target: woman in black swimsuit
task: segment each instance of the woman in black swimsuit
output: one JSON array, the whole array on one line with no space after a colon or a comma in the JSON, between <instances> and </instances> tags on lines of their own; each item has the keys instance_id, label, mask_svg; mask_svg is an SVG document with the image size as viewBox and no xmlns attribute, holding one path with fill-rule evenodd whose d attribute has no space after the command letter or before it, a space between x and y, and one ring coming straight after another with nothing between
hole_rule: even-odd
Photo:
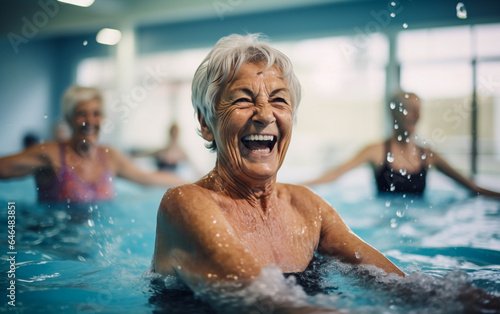
<instances>
[{"instance_id":1,"label":"woman in black swimsuit","mask_svg":"<svg viewBox=\"0 0 500 314\"><path fill-rule=\"evenodd\" d=\"M489 196L500 197L500 193L487 190L477 186L474 182L468 179L455 170L438 154L429 149L418 146L413 139L420 112L420 99L413 93L400 92L391 99L390 106L394 122L393 135L385 141L367 146L353 158L340 166L329 171L317 179L304 183L306 185L311 185L329 182L333 181L350 170L364 163L369 163L373 166L377 189L381 193L423 194L426 184L426 178L427 170L432 166L439 170L476 194L481 194Z\"/></svg>"}]
</instances>

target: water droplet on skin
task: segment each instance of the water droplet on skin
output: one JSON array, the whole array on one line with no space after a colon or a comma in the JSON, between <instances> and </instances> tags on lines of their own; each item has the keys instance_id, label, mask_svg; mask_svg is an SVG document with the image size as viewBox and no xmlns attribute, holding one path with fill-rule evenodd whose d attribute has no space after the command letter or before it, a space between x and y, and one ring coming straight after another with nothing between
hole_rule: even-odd
<instances>
[{"instance_id":1,"label":"water droplet on skin","mask_svg":"<svg viewBox=\"0 0 500 314\"><path fill-rule=\"evenodd\" d=\"M397 212L396 210L396 215L401 218L402 217L403 217L405 213L403 212L405 211L398 210Z\"/></svg>"},{"instance_id":2,"label":"water droplet on skin","mask_svg":"<svg viewBox=\"0 0 500 314\"><path fill-rule=\"evenodd\" d=\"M424 154L426 153L422 154L421 159L424 160L426 159L426 154Z\"/></svg>"},{"instance_id":3,"label":"water droplet on skin","mask_svg":"<svg viewBox=\"0 0 500 314\"><path fill-rule=\"evenodd\" d=\"M356 259L361 259L362 255L360 252L355 252L355 255Z\"/></svg>"},{"instance_id":4,"label":"water droplet on skin","mask_svg":"<svg viewBox=\"0 0 500 314\"><path fill-rule=\"evenodd\" d=\"M109 149L106 148L105 151L107 154L109 151Z\"/></svg>"},{"instance_id":5,"label":"water droplet on skin","mask_svg":"<svg viewBox=\"0 0 500 314\"><path fill-rule=\"evenodd\" d=\"M387 161L391 163L394 161L394 155L389 152L387 154Z\"/></svg>"},{"instance_id":6,"label":"water droplet on skin","mask_svg":"<svg viewBox=\"0 0 500 314\"><path fill-rule=\"evenodd\" d=\"M396 104L393 102L391 102L390 105L390 107L392 110L396 108Z\"/></svg>"},{"instance_id":7,"label":"water droplet on skin","mask_svg":"<svg viewBox=\"0 0 500 314\"><path fill-rule=\"evenodd\" d=\"M418 136L416 135L414 135L414 139L417 140L418 138Z\"/></svg>"},{"instance_id":8,"label":"water droplet on skin","mask_svg":"<svg viewBox=\"0 0 500 314\"><path fill-rule=\"evenodd\" d=\"M395 130L399 129L399 125L398 124L394 124L394 129L397 129Z\"/></svg>"},{"instance_id":9,"label":"water droplet on skin","mask_svg":"<svg viewBox=\"0 0 500 314\"><path fill-rule=\"evenodd\" d=\"M398 135L397 139L398 141L402 141L402 135Z\"/></svg>"},{"instance_id":10,"label":"water droplet on skin","mask_svg":"<svg viewBox=\"0 0 500 314\"><path fill-rule=\"evenodd\" d=\"M75 168L74 166L71 167L73 171Z\"/></svg>"},{"instance_id":11,"label":"water droplet on skin","mask_svg":"<svg viewBox=\"0 0 500 314\"><path fill-rule=\"evenodd\" d=\"M410 141L409 137L408 139L407 137L405 140L406 143L409 143Z\"/></svg>"},{"instance_id":12,"label":"water droplet on skin","mask_svg":"<svg viewBox=\"0 0 500 314\"><path fill-rule=\"evenodd\" d=\"M408 99L409 98L409 94L405 94L405 98ZM405 24L406 24L406 23L405 22Z\"/></svg>"},{"instance_id":13,"label":"water droplet on skin","mask_svg":"<svg viewBox=\"0 0 500 314\"><path fill-rule=\"evenodd\" d=\"M216 220L213 220L213 224L217 223L216 222Z\"/></svg>"},{"instance_id":14,"label":"water droplet on skin","mask_svg":"<svg viewBox=\"0 0 500 314\"><path fill-rule=\"evenodd\" d=\"M408 136L408 131L405 131L404 134L406 136Z\"/></svg>"},{"instance_id":15,"label":"water droplet on skin","mask_svg":"<svg viewBox=\"0 0 500 314\"><path fill-rule=\"evenodd\" d=\"M220 234L216 234L216 237L220 237Z\"/></svg>"},{"instance_id":16,"label":"water droplet on skin","mask_svg":"<svg viewBox=\"0 0 500 314\"><path fill-rule=\"evenodd\" d=\"M181 270L183 268L179 265L178 264L177 269Z\"/></svg>"},{"instance_id":17,"label":"water droplet on skin","mask_svg":"<svg viewBox=\"0 0 500 314\"><path fill-rule=\"evenodd\" d=\"M404 175L402 176L406 175L407 170L405 169L401 169L399 170L401 174L402 175Z\"/></svg>"},{"instance_id":18,"label":"water droplet on skin","mask_svg":"<svg viewBox=\"0 0 500 314\"><path fill-rule=\"evenodd\" d=\"M390 207L391 203L391 201L386 201L385 204L386 207Z\"/></svg>"},{"instance_id":19,"label":"water droplet on skin","mask_svg":"<svg viewBox=\"0 0 500 314\"><path fill-rule=\"evenodd\" d=\"M84 122L83 121L82 126L85 126L86 124L86 122Z\"/></svg>"},{"instance_id":20,"label":"water droplet on skin","mask_svg":"<svg viewBox=\"0 0 500 314\"><path fill-rule=\"evenodd\" d=\"M390 224L391 228L396 228L397 226L397 224L396 219L392 218L394 219L391 219Z\"/></svg>"},{"instance_id":21,"label":"water droplet on skin","mask_svg":"<svg viewBox=\"0 0 500 314\"><path fill-rule=\"evenodd\" d=\"M459 2L456 7L456 14L458 18L462 19L466 19L467 17L467 12L465 6L462 2Z\"/></svg>"},{"instance_id":22,"label":"water droplet on skin","mask_svg":"<svg viewBox=\"0 0 500 314\"><path fill-rule=\"evenodd\" d=\"M113 180L113 178L111 177L109 177L109 181L112 182Z\"/></svg>"},{"instance_id":23,"label":"water droplet on skin","mask_svg":"<svg viewBox=\"0 0 500 314\"><path fill-rule=\"evenodd\" d=\"M403 108L401 107L399 107L399 112L403 112Z\"/></svg>"},{"instance_id":24,"label":"water droplet on skin","mask_svg":"<svg viewBox=\"0 0 500 314\"><path fill-rule=\"evenodd\" d=\"M405 109L404 108L403 113L405 116L408 114L408 111Z\"/></svg>"},{"instance_id":25,"label":"water droplet on skin","mask_svg":"<svg viewBox=\"0 0 500 314\"><path fill-rule=\"evenodd\" d=\"M411 177L411 175L409 173L407 177L409 180Z\"/></svg>"}]
</instances>

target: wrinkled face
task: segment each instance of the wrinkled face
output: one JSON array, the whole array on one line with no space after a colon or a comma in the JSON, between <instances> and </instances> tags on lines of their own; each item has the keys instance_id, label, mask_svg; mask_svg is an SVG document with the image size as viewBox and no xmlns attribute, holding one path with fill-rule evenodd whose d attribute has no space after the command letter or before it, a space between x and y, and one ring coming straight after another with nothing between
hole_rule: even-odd
<instances>
[{"instance_id":1,"label":"wrinkled face","mask_svg":"<svg viewBox=\"0 0 500 314\"><path fill-rule=\"evenodd\" d=\"M75 107L72 121L73 137L79 140L84 140L91 143L97 143L98 138L102 119L102 107L101 102L97 99L93 99L88 101L82 102Z\"/></svg>"},{"instance_id":2,"label":"wrinkled face","mask_svg":"<svg viewBox=\"0 0 500 314\"><path fill-rule=\"evenodd\" d=\"M232 82L225 87L216 108L216 120L213 132L209 132L209 136L216 141L219 165L231 170L235 175L258 180L264 180L276 175L284 159L291 137L293 121L293 114L290 96L285 80L280 78L281 71L274 66L264 71L265 63L247 63L242 66Z\"/></svg>"},{"instance_id":3,"label":"wrinkled face","mask_svg":"<svg viewBox=\"0 0 500 314\"><path fill-rule=\"evenodd\" d=\"M420 100L416 97L414 95L410 94L408 99L405 100L402 106L396 103L396 107L393 110L393 114L394 118L399 126L399 130L402 132L406 131L410 134L413 134L415 132L417 123L419 119L420 113ZM400 110L399 108L403 108Z\"/></svg>"}]
</instances>

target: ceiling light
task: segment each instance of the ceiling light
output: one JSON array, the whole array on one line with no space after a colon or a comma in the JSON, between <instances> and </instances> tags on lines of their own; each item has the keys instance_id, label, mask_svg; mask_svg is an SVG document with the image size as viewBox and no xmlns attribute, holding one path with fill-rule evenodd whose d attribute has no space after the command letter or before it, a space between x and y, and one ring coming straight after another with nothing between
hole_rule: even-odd
<instances>
[{"instance_id":1,"label":"ceiling light","mask_svg":"<svg viewBox=\"0 0 500 314\"><path fill-rule=\"evenodd\" d=\"M91 6L94 2L96 0L57 0L60 2L74 5L83 7L87 7Z\"/></svg>"},{"instance_id":2,"label":"ceiling light","mask_svg":"<svg viewBox=\"0 0 500 314\"><path fill-rule=\"evenodd\" d=\"M119 30L107 28L104 28L99 31L96 37L96 41L101 44L110 45L115 45L120 41L121 37L121 33Z\"/></svg>"}]
</instances>

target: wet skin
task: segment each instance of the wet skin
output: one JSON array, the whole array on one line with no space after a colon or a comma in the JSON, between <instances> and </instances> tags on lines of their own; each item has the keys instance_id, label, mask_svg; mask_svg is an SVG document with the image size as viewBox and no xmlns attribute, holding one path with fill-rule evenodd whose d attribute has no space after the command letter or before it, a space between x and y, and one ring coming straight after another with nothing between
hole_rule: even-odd
<instances>
[{"instance_id":1,"label":"wet skin","mask_svg":"<svg viewBox=\"0 0 500 314\"><path fill-rule=\"evenodd\" d=\"M264 64L245 63L232 81L226 85L216 107L216 120L212 131L203 117L199 117L202 136L208 141L215 140L218 149L216 166L209 174L194 184L180 186L167 191L159 206L154 261L155 271L162 274L179 275L191 288L201 281L220 280L251 279L258 275L264 266L275 264L284 272L296 272L305 270L315 251L338 257L348 262L373 264L389 272L404 274L382 255L353 234L331 206L306 187L276 183L276 176L285 156L292 135L293 112L288 89L285 81L280 78L281 72L275 66L264 71Z\"/></svg>"}]
</instances>

